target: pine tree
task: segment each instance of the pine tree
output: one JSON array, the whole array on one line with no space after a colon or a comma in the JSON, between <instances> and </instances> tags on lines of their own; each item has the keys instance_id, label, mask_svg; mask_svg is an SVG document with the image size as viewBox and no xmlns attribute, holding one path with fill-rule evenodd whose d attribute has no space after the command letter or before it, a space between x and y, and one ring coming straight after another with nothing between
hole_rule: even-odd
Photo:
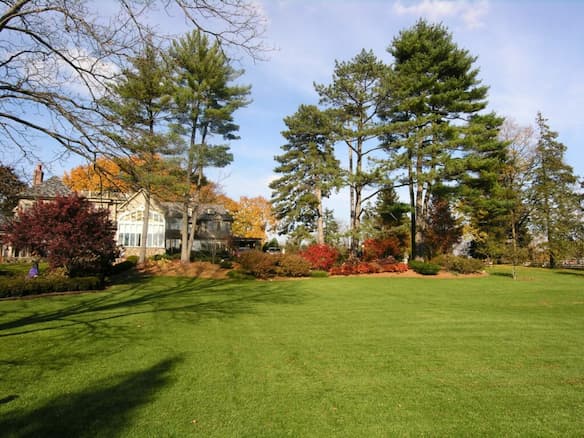
<instances>
[{"instance_id":1,"label":"pine tree","mask_svg":"<svg viewBox=\"0 0 584 438\"><path fill-rule=\"evenodd\" d=\"M174 153L170 148L168 137L162 133L158 129L170 107L170 87L168 79L169 73L167 66L162 60L160 51L151 44L147 43L144 48L143 53L133 59L131 67L125 70L117 82L111 85L111 95L101 103L109 110L109 117L120 129L116 132L106 133L128 156L134 156L138 160L125 160L126 165L132 163L122 170L131 177L132 186L143 191L145 198L144 218L140 244L139 263L145 263L146 256L149 216L151 197L156 188L168 185L167 179L159 176L170 173L161 170L166 166L160 155Z\"/></svg>"},{"instance_id":2,"label":"pine tree","mask_svg":"<svg viewBox=\"0 0 584 438\"><path fill-rule=\"evenodd\" d=\"M20 179L11 166L0 164L0 214L8 217L12 215L12 211L16 206L18 202L18 194L26 188L26 184Z\"/></svg>"},{"instance_id":3,"label":"pine tree","mask_svg":"<svg viewBox=\"0 0 584 438\"><path fill-rule=\"evenodd\" d=\"M460 201L457 205L458 209L466 215L469 227L472 231L471 256L479 258L501 259L506 253L505 245L509 235L509 216L516 200L509 197L505 184L505 173L508 160L506 143L500 139L499 134L503 119L492 114L472 116L466 130L464 140L464 155L450 160L451 174L455 176L460 185L450 188L453 196L457 196Z\"/></svg>"},{"instance_id":4,"label":"pine tree","mask_svg":"<svg viewBox=\"0 0 584 438\"><path fill-rule=\"evenodd\" d=\"M340 232L340 228L338 223L334 217L334 212L330 209L325 208L324 213L324 243L335 247L339 246L341 237Z\"/></svg>"},{"instance_id":5,"label":"pine tree","mask_svg":"<svg viewBox=\"0 0 584 438\"><path fill-rule=\"evenodd\" d=\"M385 236L397 233L401 235L402 233L401 229L406 225L407 221L406 215L409 211L409 207L407 204L400 201L395 189L392 185L388 185L379 193L375 207L375 212L378 218L379 226L380 229Z\"/></svg>"},{"instance_id":6,"label":"pine tree","mask_svg":"<svg viewBox=\"0 0 584 438\"><path fill-rule=\"evenodd\" d=\"M538 112L536 120L538 138L535 150L536 154L533 183L531 190L532 214L532 224L545 240L545 248L549 266L554 269L562 256L564 256L575 231L578 227L579 199L575 189L577 180L573 173L572 167L565 163L564 158L566 146L558 140L558 133L551 130L542 114Z\"/></svg>"},{"instance_id":7,"label":"pine tree","mask_svg":"<svg viewBox=\"0 0 584 438\"><path fill-rule=\"evenodd\" d=\"M412 257L422 256L429 204L435 185L445 180L455 180L464 167L459 159L452 163L452 157L464 157L469 139L469 126L471 117L486 107L487 87L480 85L477 68L472 68L476 58L455 44L451 35L444 26L430 24L420 19L412 28L402 31L392 42L388 50L395 60L385 83L388 102L383 115L389 126L390 135L385 139L389 157L388 164L401 172L399 183L408 186L411 224L411 243ZM482 124L475 123L475 128Z\"/></svg>"},{"instance_id":8,"label":"pine tree","mask_svg":"<svg viewBox=\"0 0 584 438\"><path fill-rule=\"evenodd\" d=\"M196 30L181 39L173 42L168 54L169 60L173 67L174 90L173 131L184 138L186 144L182 167L184 172L183 193L183 217L181 235L182 245L181 260L184 264L189 261L194 238L195 227L188 228L189 211L195 212L200 201L200 192L204 183L204 169L208 167L225 167L234 160L228 144L211 144L212 138L217 137L228 141L240 138L235 135L240 127L234 123L233 112L249 104L250 87L233 84L243 73L232 68L219 43L210 43L207 36ZM192 217L191 223L196 224L196 218Z\"/></svg>"},{"instance_id":9,"label":"pine tree","mask_svg":"<svg viewBox=\"0 0 584 438\"><path fill-rule=\"evenodd\" d=\"M372 161L370 166L365 165L367 158L373 156L375 151L380 149L378 138L384 131L384 127L379 118L379 112L384 100L382 84L387 68L371 51L363 50L349 62L336 62L331 85L314 85L320 97L320 103L334 110L337 117L337 139L348 147L348 159L347 180L350 196L350 213L351 251L355 254L359 246L359 231L365 202L376 195L377 189L367 194L366 189L379 186L382 179L382 168Z\"/></svg>"},{"instance_id":10,"label":"pine tree","mask_svg":"<svg viewBox=\"0 0 584 438\"><path fill-rule=\"evenodd\" d=\"M280 148L285 152L274 158L279 164L274 171L283 176L271 182L272 200L281 233L288 233L300 225L311 231L316 230L318 243L323 244L325 240L323 198L327 198L340 184L340 169L338 160L334 156L332 141L332 122L328 113L320 111L315 105L301 105L295 114L283 119L288 129L281 134L288 142Z\"/></svg>"}]
</instances>

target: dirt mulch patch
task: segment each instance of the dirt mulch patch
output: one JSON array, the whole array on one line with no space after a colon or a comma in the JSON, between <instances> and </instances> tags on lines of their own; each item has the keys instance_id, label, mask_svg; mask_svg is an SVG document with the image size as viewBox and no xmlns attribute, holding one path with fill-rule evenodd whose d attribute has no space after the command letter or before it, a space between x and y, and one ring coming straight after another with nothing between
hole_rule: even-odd
<instances>
[{"instance_id":1,"label":"dirt mulch patch","mask_svg":"<svg viewBox=\"0 0 584 438\"><path fill-rule=\"evenodd\" d=\"M228 269L224 269L215 264L208 262L194 262L187 264L183 264L178 260L160 260L158 261L149 261L145 266L138 268L139 272L146 275L180 276L204 278L207 279L226 279L227 278Z\"/></svg>"},{"instance_id":2,"label":"dirt mulch patch","mask_svg":"<svg viewBox=\"0 0 584 438\"><path fill-rule=\"evenodd\" d=\"M194 277L209 279L227 279L229 270L221 268L217 265L209 262L195 262L187 264L181 264L179 260L161 260L157 261L149 261L146 266L138 269L140 273L147 275L179 276ZM370 277L389 278L393 277L404 278L425 278L446 279L467 278L487 276L487 273L469 274L457 274L445 271L441 271L436 275L422 275L417 273L412 270L406 272L398 273L384 273L362 274L350 275L347 277ZM340 275L335 277L344 277Z\"/></svg>"}]
</instances>

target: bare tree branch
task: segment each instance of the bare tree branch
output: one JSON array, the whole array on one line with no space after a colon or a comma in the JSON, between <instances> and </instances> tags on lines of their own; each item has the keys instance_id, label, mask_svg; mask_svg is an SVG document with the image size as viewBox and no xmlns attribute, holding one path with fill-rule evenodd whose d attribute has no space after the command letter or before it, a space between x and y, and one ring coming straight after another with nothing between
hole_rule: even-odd
<instances>
[{"instance_id":1,"label":"bare tree branch","mask_svg":"<svg viewBox=\"0 0 584 438\"><path fill-rule=\"evenodd\" d=\"M35 145L50 149L54 145L58 154L65 150L88 157L101 152L115 153L116 144L101 134L108 129L115 131L115 120L106 119L100 109L100 100L108 91L108 87L123 70L147 40L163 46L173 35L157 30L154 18L162 14L183 18L186 30L197 28L217 39L227 49L241 52L258 61L266 51L262 38L266 23L262 13L252 0L119 0L105 3L88 0L2 0L0 4L0 143L5 150L15 146L22 151L22 156L29 156Z\"/></svg>"}]
</instances>

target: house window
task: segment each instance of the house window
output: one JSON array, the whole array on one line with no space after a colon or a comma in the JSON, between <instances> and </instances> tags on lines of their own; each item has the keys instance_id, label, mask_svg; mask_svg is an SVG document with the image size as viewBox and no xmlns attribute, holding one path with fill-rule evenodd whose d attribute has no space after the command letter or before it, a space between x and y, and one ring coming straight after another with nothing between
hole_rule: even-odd
<instances>
[{"instance_id":1,"label":"house window","mask_svg":"<svg viewBox=\"0 0 584 438\"><path fill-rule=\"evenodd\" d=\"M118 222L118 243L126 247L138 247L141 245L143 218L144 218L143 211L132 211L120 216ZM157 212L150 212L149 217L148 232L146 246L150 248L165 248L165 221L163 216Z\"/></svg>"}]
</instances>

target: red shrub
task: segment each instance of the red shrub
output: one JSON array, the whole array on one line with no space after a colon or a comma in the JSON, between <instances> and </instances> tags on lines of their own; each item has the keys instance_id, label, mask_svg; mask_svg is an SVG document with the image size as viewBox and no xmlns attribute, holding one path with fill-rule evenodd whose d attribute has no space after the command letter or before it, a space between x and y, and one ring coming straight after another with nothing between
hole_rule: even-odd
<instances>
[{"instance_id":1,"label":"red shrub","mask_svg":"<svg viewBox=\"0 0 584 438\"><path fill-rule=\"evenodd\" d=\"M379 265L375 263L362 262L354 260L349 260L341 265L332 268L328 271L332 275L351 275L362 274L377 273L382 271Z\"/></svg>"},{"instance_id":2,"label":"red shrub","mask_svg":"<svg viewBox=\"0 0 584 438\"><path fill-rule=\"evenodd\" d=\"M408 267L407 264L403 263L395 263L393 264L389 264L381 265L382 271L380 272L385 272L400 273L408 271Z\"/></svg>"},{"instance_id":3,"label":"red shrub","mask_svg":"<svg viewBox=\"0 0 584 438\"><path fill-rule=\"evenodd\" d=\"M401 255L400 242L396 237L389 237L383 240L379 239L368 239L363 242L363 247L364 253L363 255L364 259L368 261L381 259L390 256L396 257Z\"/></svg>"},{"instance_id":4,"label":"red shrub","mask_svg":"<svg viewBox=\"0 0 584 438\"><path fill-rule=\"evenodd\" d=\"M330 270L340 254L337 249L328 245L314 244L308 247L303 251L298 254L301 256L311 264L312 269L326 270Z\"/></svg>"},{"instance_id":5,"label":"red shrub","mask_svg":"<svg viewBox=\"0 0 584 438\"><path fill-rule=\"evenodd\" d=\"M365 274L385 272L392 272L397 273L406 272L408 268L407 264L394 262L392 263L382 263L385 261L375 262L362 262L355 260L350 260L339 266L332 267L328 272L332 275L348 275Z\"/></svg>"}]
</instances>

